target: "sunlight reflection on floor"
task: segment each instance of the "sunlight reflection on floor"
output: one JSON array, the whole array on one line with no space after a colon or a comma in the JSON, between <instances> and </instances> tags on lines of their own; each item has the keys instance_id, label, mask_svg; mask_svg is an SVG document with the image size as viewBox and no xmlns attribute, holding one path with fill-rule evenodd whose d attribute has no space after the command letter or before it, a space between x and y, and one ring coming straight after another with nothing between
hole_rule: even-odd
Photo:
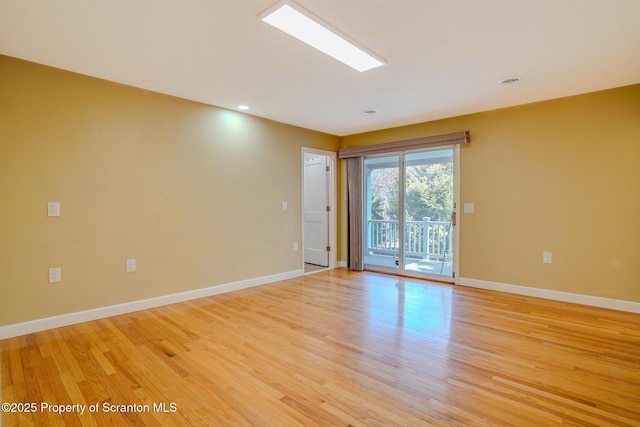
<instances>
[{"instance_id":1,"label":"sunlight reflection on floor","mask_svg":"<svg viewBox=\"0 0 640 427\"><path fill-rule=\"evenodd\" d=\"M389 277L385 278L378 276L375 282L370 284L368 288L368 305L369 323L376 325L377 333L385 330L389 333L401 333L414 338L447 343L451 326L452 304L452 286L404 278Z\"/></svg>"}]
</instances>

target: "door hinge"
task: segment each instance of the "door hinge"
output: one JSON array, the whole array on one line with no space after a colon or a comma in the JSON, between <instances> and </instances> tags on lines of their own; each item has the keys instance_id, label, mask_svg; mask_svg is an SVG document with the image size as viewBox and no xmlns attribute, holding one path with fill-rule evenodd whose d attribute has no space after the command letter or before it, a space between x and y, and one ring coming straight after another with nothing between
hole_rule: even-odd
<instances>
[{"instance_id":1,"label":"door hinge","mask_svg":"<svg viewBox=\"0 0 640 427\"><path fill-rule=\"evenodd\" d=\"M456 212L452 212L452 225L455 226L456 226Z\"/></svg>"},{"instance_id":2,"label":"door hinge","mask_svg":"<svg viewBox=\"0 0 640 427\"><path fill-rule=\"evenodd\" d=\"M330 212L331 209L330 206L327 206L326 209L327 212Z\"/></svg>"},{"instance_id":3,"label":"door hinge","mask_svg":"<svg viewBox=\"0 0 640 427\"><path fill-rule=\"evenodd\" d=\"M456 274L455 272L452 272L452 276L455 280Z\"/></svg>"},{"instance_id":4,"label":"door hinge","mask_svg":"<svg viewBox=\"0 0 640 427\"><path fill-rule=\"evenodd\" d=\"M327 252L330 252L331 248L330 250L330 246L327 246L326 249Z\"/></svg>"},{"instance_id":5,"label":"door hinge","mask_svg":"<svg viewBox=\"0 0 640 427\"><path fill-rule=\"evenodd\" d=\"M330 166L326 166L326 171L329 172L330 170Z\"/></svg>"}]
</instances>

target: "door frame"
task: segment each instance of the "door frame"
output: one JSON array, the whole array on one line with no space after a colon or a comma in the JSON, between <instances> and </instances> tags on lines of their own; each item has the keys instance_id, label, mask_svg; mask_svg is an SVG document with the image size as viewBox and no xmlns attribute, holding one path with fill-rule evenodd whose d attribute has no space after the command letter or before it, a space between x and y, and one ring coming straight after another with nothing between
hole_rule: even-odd
<instances>
[{"instance_id":1,"label":"door frame","mask_svg":"<svg viewBox=\"0 0 640 427\"><path fill-rule=\"evenodd\" d=\"M454 211L456 215L456 224L452 227L454 247L452 263L452 271L453 277L433 275L424 273L420 273L404 270L404 255L402 250L398 255L398 268L393 268L375 265L366 269L372 271L377 271L389 274L399 275L449 283L458 284L459 277L460 239L461 210L460 199L460 146L456 144L450 146L434 147L433 150L448 148L452 148L453 160L453 166L454 190L453 201L455 206ZM399 162L399 180L405 179L404 162L404 158L405 154L416 151L427 151L431 149L419 149L381 154L380 157L389 156L398 156ZM362 222L363 226L362 235L364 239L366 235L366 226L367 210L366 203L363 203ZM404 211L404 191L400 191L398 202L401 210ZM400 248L404 248L404 232L399 235L399 244ZM363 260L366 245L363 243ZM363 180L363 185L367 184ZM363 195L367 192L363 191Z\"/></svg>"},{"instance_id":2,"label":"door frame","mask_svg":"<svg viewBox=\"0 0 640 427\"><path fill-rule=\"evenodd\" d=\"M454 180L454 198L456 218L456 224L453 228L453 233L454 248L452 264L453 272L453 283L457 285L460 277L459 269L460 251L460 227L462 220L462 214L463 210L461 206L460 187L460 145L456 143L453 147L453 158Z\"/></svg>"},{"instance_id":3,"label":"door frame","mask_svg":"<svg viewBox=\"0 0 640 427\"><path fill-rule=\"evenodd\" d=\"M301 269L305 275L310 273L304 273L305 261L304 253L305 243L304 218L304 202L305 198L304 177L305 170L304 166L305 162L305 154L313 154L327 157L329 161L329 175L327 192L330 210L329 211L328 225L329 241L329 265L326 269L316 270L314 272L335 268L337 260L337 243L336 220L337 201L336 178L337 156L335 152L327 151L303 146L301 149L301 206L300 212L301 240Z\"/></svg>"}]
</instances>

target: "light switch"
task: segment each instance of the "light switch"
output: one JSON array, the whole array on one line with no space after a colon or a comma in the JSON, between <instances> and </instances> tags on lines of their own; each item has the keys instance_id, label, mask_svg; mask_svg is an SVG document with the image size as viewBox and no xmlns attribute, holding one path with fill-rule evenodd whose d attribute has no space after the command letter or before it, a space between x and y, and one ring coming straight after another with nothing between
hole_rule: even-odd
<instances>
[{"instance_id":1,"label":"light switch","mask_svg":"<svg viewBox=\"0 0 640 427\"><path fill-rule=\"evenodd\" d=\"M128 273L132 272L136 272L136 260L134 259L127 259L126 262L126 272Z\"/></svg>"},{"instance_id":2,"label":"light switch","mask_svg":"<svg viewBox=\"0 0 640 427\"><path fill-rule=\"evenodd\" d=\"M48 216L51 217L59 217L60 215L60 202L48 202Z\"/></svg>"},{"instance_id":3,"label":"light switch","mask_svg":"<svg viewBox=\"0 0 640 427\"><path fill-rule=\"evenodd\" d=\"M55 268L49 268L48 273L49 279L49 283L54 283L61 282L61 270L60 266Z\"/></svg>"},{"instance_id":4,"label":"light switch","mask_svg":"<svg viewBox=\"0 0 640 427\"><path fill-rule=\"evenodd\" d=\"M552 262L552 253L550 252L543 252L543 263L547 264L551 264Z\"/></svg>"},{"instance_id":5,"label":"light switch","mask_svg":"<svg viewBox=\"0 0 640 427\"><path fill-rule=\"evenodd\" d=\"M474 213L475 209L475 207L474 203L464 203L463 208L463 212L466 213Z\"/></svg>"},{"instance_id":6,"label":"light switch","mask_svg":"<svg viewBox=\"0 0 640 427\"><path fill-rule=\"evenodd\" d=\"M282 205L282 211L287 211L288 209L288 203L285 201L283 201L281 207Z\"/></svg>"}]
</instances>

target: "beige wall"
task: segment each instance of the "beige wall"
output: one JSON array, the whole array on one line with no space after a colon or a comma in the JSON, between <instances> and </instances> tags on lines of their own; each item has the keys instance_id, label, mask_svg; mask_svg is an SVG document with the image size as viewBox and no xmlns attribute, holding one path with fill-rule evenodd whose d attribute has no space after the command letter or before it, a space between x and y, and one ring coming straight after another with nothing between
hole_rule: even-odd
<instances>
[{"instance_id":1,"label":"beige wall","mask_svg":"<svg viewBox=\"0 0 640 427\"><path fill-rule=\"evenodd\" d=\"M296 270L301 267L301 252L292 251L293 240L301 241L300 183L301 145L336 152L340 138L228 111L0 56L0 326L51 316ZM62 267L62 284L47 284L48 267ZM47 201L61 201L61 218L46 217ZM125 274L126 258L136 258L138 272ZM281 201L288 201L289 211L281 211Z\"/></svg>"},{"instance_id":2,"label":"beige wall","mask_svg":"<svg viewBox=\"0 0 640 427\"><path fill-rule=\"evenodd\" d=\"M475 202L475 214L459 214L461 238L459 273L461 277L640 302L640 142L640 84L627 87L376 132L343 137L342 146L347 147L467 130L471 133L471 143L461 148L461 202ZM542 264L542 251L552 251L553 264Z\"/></svg>"},{"instance_id":3,"label":"beige wall","mask_svg":"<svg viewBox=\"0 0 640 427\"><path fill-rule=\"evenodd\" d=\"M300 239L300 146L337 151L340 138L0 56L0 326L300 269L301 253L292 251L292 242ZM461 149L461 201L476 203L476 214L460 214L462 277L640 302L640 156L640 85L342 138L344 147L466 130L471 131L472 143ZM341 206L338 228L339 242L338 260L346 259L346 210ZM63 283L47 284L47 268L62 266ZM62 217L47 218L46 202L56 200L62 203ZM125 258L137 258L138 272L128 274L123 271ZM554 261L550 266L541 263L542 251L553 251ZM339 173L339 201L344 201L344 180ZM289 211L281 212L280 203L288 200Z\"/></svg>"}]
</instances>

